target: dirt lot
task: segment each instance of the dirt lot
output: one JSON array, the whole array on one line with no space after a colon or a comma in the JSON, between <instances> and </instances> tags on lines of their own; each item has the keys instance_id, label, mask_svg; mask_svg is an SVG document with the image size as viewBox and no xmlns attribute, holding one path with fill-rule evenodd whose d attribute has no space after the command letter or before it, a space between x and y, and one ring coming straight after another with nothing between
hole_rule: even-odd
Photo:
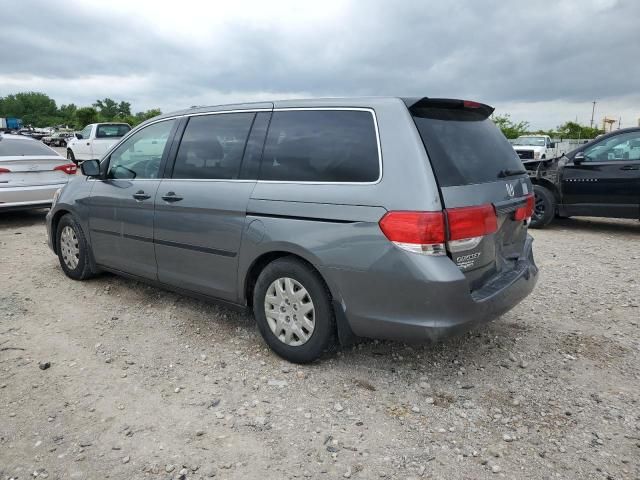
<instances>
[{"instance_id":1,"label":"dirt lot","mask_svg":"<svg viewBox=\"0 0 640 480\"><path fill-rule=\"evenodd\" d=\"M564 221L534 235L541 278L535 293L509 314L483 329L435 346L408 346L396 343L368 342L303 368L283 362L266 349L250 317L110 275L79 283L66 278L46 245L43 213L18 213L0 216L0 479L17 478L139 479L209 478L235 479L326 478L640 478L640 222L588 219ZM51 362L48 370L39 368L39 362Z\"/></svg>"}]
</instances>

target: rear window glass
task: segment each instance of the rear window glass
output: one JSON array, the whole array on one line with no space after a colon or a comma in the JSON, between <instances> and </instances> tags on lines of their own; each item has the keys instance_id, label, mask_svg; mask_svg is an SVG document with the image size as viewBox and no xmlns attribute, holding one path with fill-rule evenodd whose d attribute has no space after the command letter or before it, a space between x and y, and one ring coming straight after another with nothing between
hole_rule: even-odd
<instances>
[{"instance_id":1,"label":"rear window glass","mask_svg":"<svg viewBox=\"0 0 640 480\"><path fill-rule=\"evenodd\" d=\"M434 172L441 187L473 184L497 181L502 170L523 170L522 163L511 145L493 122L484 115L469 110L438 108L418 108L412 110L414 120L426 149Z\"/></svg>"},{"instance_id":2,"label":"rear window glass","mask_svg":"<svg viewBox=\"0 0 640 480\"><path fill-rule=\"evenodd\" d=\"M10 139L4 138L0 140L0 156L15 156L56 155L56 152L50 149L43 144L35 140L19 139Z\"/></svg>"},{"instance_id":3,"label":"rear window glass","mask_svg":"<svg viewBox=\"0 0 640 480\"><path fill-rule=\"evenodd\" d=\"M129 125L119 124L114 125L98 125L96 133L96 138L115 138L122 137L132 129Z\"/></svg>"},{"instance_id":4,"label":"rear window glass","mask_svg":"<svg viewBox=\"0 0 640 480\"><path fill-rule=\"evenodd\" d=\"M374 120L371 111L330 110L274 111L267 137L261 169L260 178L264 180L325 182L372 182L379 178L379 158Z\"/></svg>"}]
</instances>

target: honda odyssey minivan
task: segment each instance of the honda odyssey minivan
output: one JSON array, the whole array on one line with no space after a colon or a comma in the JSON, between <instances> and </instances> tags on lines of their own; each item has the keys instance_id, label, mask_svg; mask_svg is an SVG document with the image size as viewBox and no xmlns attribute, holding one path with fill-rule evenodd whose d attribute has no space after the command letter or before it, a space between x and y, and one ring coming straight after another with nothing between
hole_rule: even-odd
<instances>
[{"instance_id":1,"label":"honda odyssey minivan","mask_svg":"<svg viewBox=\"0 0 640 480\"><path fill-rule=\"evenodd\" d=\"M310 362L336 342L347 343L356 337L422 341L435 340L495 318L514 307L533 290L537 277L528 228L534 205L531 183L512 147L490 119L492 107L471 101L424 98L358 98L295 100L190 109L157 117L135 128L99 160L84 161L81 168L85 176L74 179L57 194L47 220L49 243L66 275L82 281L104 269L179 292L252 310L263 338L276 353L292 362Z\"/></svg>"}]
</instances>

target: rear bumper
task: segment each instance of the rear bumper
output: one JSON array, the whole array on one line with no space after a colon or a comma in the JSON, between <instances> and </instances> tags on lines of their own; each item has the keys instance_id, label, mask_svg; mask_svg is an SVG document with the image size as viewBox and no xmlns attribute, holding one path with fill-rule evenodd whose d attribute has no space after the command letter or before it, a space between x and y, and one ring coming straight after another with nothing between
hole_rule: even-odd
<instances>
[{"instance_id":1,"label":"rear bumper","mask_svg":"<svg viewBox=\"0 0 640 480\"><path fill-rule=\"evenodd\" d=\"M27 209L37 208L50 207L55 193L58 189L67 184L66 183L33 186L15 187L6 188L0 187L0 211Z\"/></svg>"},{"instance_id":2,"label":"rear bumper","mask_svg":"<svg viewBox=\"0 0 640 480\"><path fill-rule=\"evenodd\" d=\"M390 253L390 258L380 262L375 272L352 271L340 269L328 269L324 272L339 292L341 307L352 331L358 336L412 342L435 341L448 336L466 331L478 325L492 320L509 311L532 292L537 281L538 269L534 261L532 250L532 238L528 237L526 244L514 270L498 277L478 291L471 293L466 279L455 264L446 257L423 257L398 251Z\"/></svg>"}]
</instances>

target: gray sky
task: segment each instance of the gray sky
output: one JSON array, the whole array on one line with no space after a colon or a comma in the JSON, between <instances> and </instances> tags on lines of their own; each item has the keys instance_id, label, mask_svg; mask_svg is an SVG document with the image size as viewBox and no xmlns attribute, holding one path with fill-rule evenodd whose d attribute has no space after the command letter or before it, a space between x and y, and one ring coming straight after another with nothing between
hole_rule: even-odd
<instances>
[{"instance_id":1,"label":"gray sky","mask_svg":"<svg viewBox=\"0 0 640 480\"><path fill-rule=\"evenodd\" d=\"M86 105L104 97L129 101L136 111L160 106L164 112L195 105L297 97L375 95L438 96L478 100L494 105L499 113L511 113L515 120L528 120L536 128L550 128L570 119L589 124L592 100L597 100L596 121L607 115L622 119L623 126L637 125L640 107L640 0L471 1L379 0L305 2L297 0L243 1L207 1L111 0L102 3L85 0L0 0L2 15L0 34L0 96L27 90L45 91L59 103Z\"/></svg>"}]
</instances>

